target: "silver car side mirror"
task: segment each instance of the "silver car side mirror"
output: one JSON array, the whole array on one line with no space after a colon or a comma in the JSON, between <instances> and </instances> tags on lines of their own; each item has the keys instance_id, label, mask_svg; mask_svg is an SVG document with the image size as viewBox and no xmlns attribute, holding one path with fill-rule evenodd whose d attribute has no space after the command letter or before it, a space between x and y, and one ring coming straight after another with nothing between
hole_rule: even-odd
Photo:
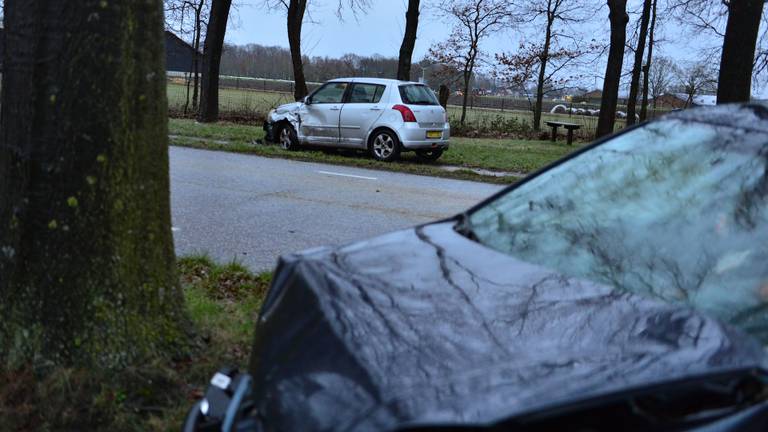
<instances>
[{"instance_id":1,"label":"silver car side mirror","mask_svg":"<svg viewBox=\"0 0 768 432\"><path fill-rule=\"evenodd\" d=\"M311 100L310 96L305 96L302 100L303 103L307 105L311 105Z\"/></svg>"}]
</instances>

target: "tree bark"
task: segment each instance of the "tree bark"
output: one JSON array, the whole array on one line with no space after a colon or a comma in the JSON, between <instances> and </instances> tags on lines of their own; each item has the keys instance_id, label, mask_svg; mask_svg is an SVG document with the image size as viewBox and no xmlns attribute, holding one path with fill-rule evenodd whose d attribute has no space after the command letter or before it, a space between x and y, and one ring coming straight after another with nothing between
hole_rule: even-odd
<instances>
[{"instance_id":1,"label":"tree bark","mask_svg":"<svg viewBox=\"0 0 768 432\"><path fill-rule=\"evenodd\" d=\"M109 369L132 365L185 347L185 320L182 295L175 271L175 257L170 226L166 83L164 62L162 1L121 2L26 0L6 0L5 21L6 50L0 120L0 318L0 363L10 368L41 364Z\"/></svg>"},{"instance_id":2,"label":"tree bark","mask_svg":"<svg viewBox=\"0 0 768 432\"><path fill-rule=\"evenodd\" d=\"M551 32L555 17L555 11L547 12L547 25L545 35L545 40L542 54L541 54L539 71L537 83L537 89L536 100L534 108L534 113L533 126L535 131L540 131L541 127L541 122L543 102L545 78L546 76L546 68L549 57L549 53L551 41Z\"/></svg>"},{"instance_id":3,"label":"tree bark","mask_svg":"<svg viewBox=\"0 0 768 432\"><path fill-rule=\"evenodd\" d=\"M641 106L640 119L641 122L646 121L647 117L650 71L653 60L653 51L655 39L655 30L657 11L657 0L653 0L651 15L651 21L648 42L648 50L647 59L643 69L643 89ZM655 107L655 100L654 102L654 109Z\"/></svg>"},{"instance_id":4,"label":"tree bark","mask_svg":"<svg viewBox=\"0 0 768 432\"><path fill-rule=\"evenodd\" d=\"M729 5L728 18L724 40L718 81L717 104L751 101L751 86L754 56L763 7L765 0L732 0Z\"/></svg>"},{"instance_id":5,"label":"tree bark","mask_svg":"<svg viewBox=\"0 0 768 432\"><path fill-rule=\"evenodd\" d=\"M303 20L307 4L307 0L290 0L287 13L287 29L293 69L294 79L294 97L296 101L303 99L308 93L303 66L301 50L301 35Z\"/></svg>"},{"instance_id":6,"label":"tree bark","mask_svg":"<svg viewBox=\"0 0 768 432\"><path fill-rule=\"evenodd\" d=\"M447 110L447 105L449 100L450 94L450 90L447 85L443 84L441 84L439 88L439 102L442 107Z\"/></svg>"},{"instance_id":7,"label":"tree bark","mask_svg":"<svg viewBox=\"0 0 768 432\"><path fill-rule=\"evenodd\" d=\"M198 107L199 95L200 65L200 55L199 57L202 23L202 9L205 4L205 0L201 0L195 10L195 24L194 41L193 74L194 86L193 84L192 107L193 111L196 111Z\"/></svg>"},{"instance_id":8,"label":"tree bark","mask_svg":"<svg viewBox=\"0 0 768 432\"><path fill-rule=\"evenodd\" d=\"M627 113L626 126L634 125L636 121L636 107L637 97L639 92L640 76L643 63L643 59L650 18L652 0L644 0L639 35L635 53L629 92L629 98L627 102Z\"/></svg>"},{"instance_id":9,"label":"tree bark","mask_svg":"<svg viewBox=\"0 0 768 432\"><path fill-rule=\"evenodd\" d=\"M626 10L626 0L608 0L611 33L609 53L604 82L596 136L597 138L613 133L615 121L618 95L626 38L626 26L629 19Z\"/></svg>"},{"instance_id":10,"label":"tree bark","mask_svg":"<svg viewBox=\"0 0 768 432\"><path fill-rule=\"evenodd\" d=\"M219 78L221 58L223 47L232 0L212 0L210 13L204 45L202 79L200 107L198 114L198 121L205 123L218 121L219 109Z\"/></svg>"},{"instance_id":11,"label":"tree bark","mask_svg":"<svg viewBox=\"0 0 768 432\"><path fill-rule=\"evenodd\" d=\"M420 0L409 0L406 15L406 24L404 36L400 49L397 76L397 80L410 81L410 77L412 57L417 37L418 24L419 14Z\"/></svg>"}]
</instances>

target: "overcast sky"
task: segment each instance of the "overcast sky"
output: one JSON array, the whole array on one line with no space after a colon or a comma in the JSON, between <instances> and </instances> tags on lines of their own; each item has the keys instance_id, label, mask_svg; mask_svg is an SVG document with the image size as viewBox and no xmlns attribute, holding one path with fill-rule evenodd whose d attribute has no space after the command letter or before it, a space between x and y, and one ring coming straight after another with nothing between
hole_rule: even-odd
<instances>
[{"instance_id":1,"label":"overcast sky","mask_svg":"<svg viewBox=\"0 0 768 432\"><path fill-rule=\"evenodd\" d=\"M379 54L390 57L397 57L403 33L407 0L373 0L369 12L356 18L348 13L342 23L335 15L336 0L313 0L316 5L311 8L313 23L305 23L302 38L302 47L304 55L339 57L348 53L363 55ZM255 43L263 45L288 47L285 15L284 11L268 11L262 8L260 0L244 0L236 17L231 21L227 36L227 43L240 44ZM713 39L700 34L695 37L679 30L679 25L670 21L659 35L665 40L656 52L674 58L679 61L693 61L699 55L698 48L713 43ZM422 60L431 44L445 39L450 31L450 25L440 18L422 1L422 11L414 57L414 62ZM535 38L538 34L529 30L524 32L516 31L498 32L482 43L482 50L491 54L515 49L523 37ZM582 26L586 37L607 43L609 38L608 13L607 7L603 7L595 16L593 22ZM605 65L604 60L595 65L593 77L581 83L586 86L602 86L602 79L597 76L602 75ZM642 0L629 0L629 9L638 9ZM638 17L632 16L628 29L633 27ZM605 4L604 0L591 0L597 5Z\"/></svg>"}]
</instances>

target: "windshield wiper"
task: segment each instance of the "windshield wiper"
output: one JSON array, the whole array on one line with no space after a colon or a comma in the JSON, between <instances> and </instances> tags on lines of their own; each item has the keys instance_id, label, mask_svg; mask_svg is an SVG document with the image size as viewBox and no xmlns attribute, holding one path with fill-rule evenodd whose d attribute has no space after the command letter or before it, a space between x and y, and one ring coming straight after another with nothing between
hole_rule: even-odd
<instances>
[{"instance_id":1,"label":"windshield wiper","mask_svg":"<svg viewBox=\"0 0 768 432\"><path fill-rule=\"evenodd\" d=\"M517 417L505 422L505 426L517 426L533 430L550 430L552 426L573 425L595 427L590 419L599 418L604 425L617 424L631 425L640 430L673 427L695 427L713 423L757 405L765 405L768 400L768 378L763 370L746 370L705 377L701 377L685 382L674 382L641 390L624 392L599 398L591 401L583 401ZM589 430L612 430L599 427Z\"/></svg>"},{"instance_id":2,"label":"windshield wiper","mask_svg":"<svg viewBox=\"0 0 768 432\"><path fill-rule=\"evenodd\" d=\"M454 227L455 231L471 240L475 241L479 241L471 222L470 216L468 212L463 212L457 217L458 221Z\"/></svg>"},{"instance_id":3,"label":"windshield wiper","mask_svg":"<svg viewBox=\"0 0 768 432\"><path fill-rule=\"evenodd\" d=\"M531 432L547 432L555 430L581 430L597 432L623 430L687 430L709 425L724 426L720 422L744 413L759 424L762 418L768 415L768 388L765 373L761 370L748 370L700 378L687 382L679 381L641 390L631 390L610 395L558 405L516 416L492 425L454 424L427 425L401 428L397 432L466 431L486 431L490 432L516 430ZM730 427L721 430L741 430Z\"/></svg>"}]
</instances>

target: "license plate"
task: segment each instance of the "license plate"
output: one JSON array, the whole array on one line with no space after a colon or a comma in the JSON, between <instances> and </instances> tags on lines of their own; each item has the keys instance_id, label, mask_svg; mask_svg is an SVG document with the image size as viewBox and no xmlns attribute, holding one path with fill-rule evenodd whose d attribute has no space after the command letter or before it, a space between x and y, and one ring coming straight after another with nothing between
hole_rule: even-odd
<instances>
[{"instance_id":1,"label":"license plate","mask_svg":"<svg viewBox=\"0 0 768 432\"><path fill-rule=\"evenodd\" d=\"M427 131L427 138L434 139L438 139L442 137L442 131Z\"/></svg>"}]
</instances>

